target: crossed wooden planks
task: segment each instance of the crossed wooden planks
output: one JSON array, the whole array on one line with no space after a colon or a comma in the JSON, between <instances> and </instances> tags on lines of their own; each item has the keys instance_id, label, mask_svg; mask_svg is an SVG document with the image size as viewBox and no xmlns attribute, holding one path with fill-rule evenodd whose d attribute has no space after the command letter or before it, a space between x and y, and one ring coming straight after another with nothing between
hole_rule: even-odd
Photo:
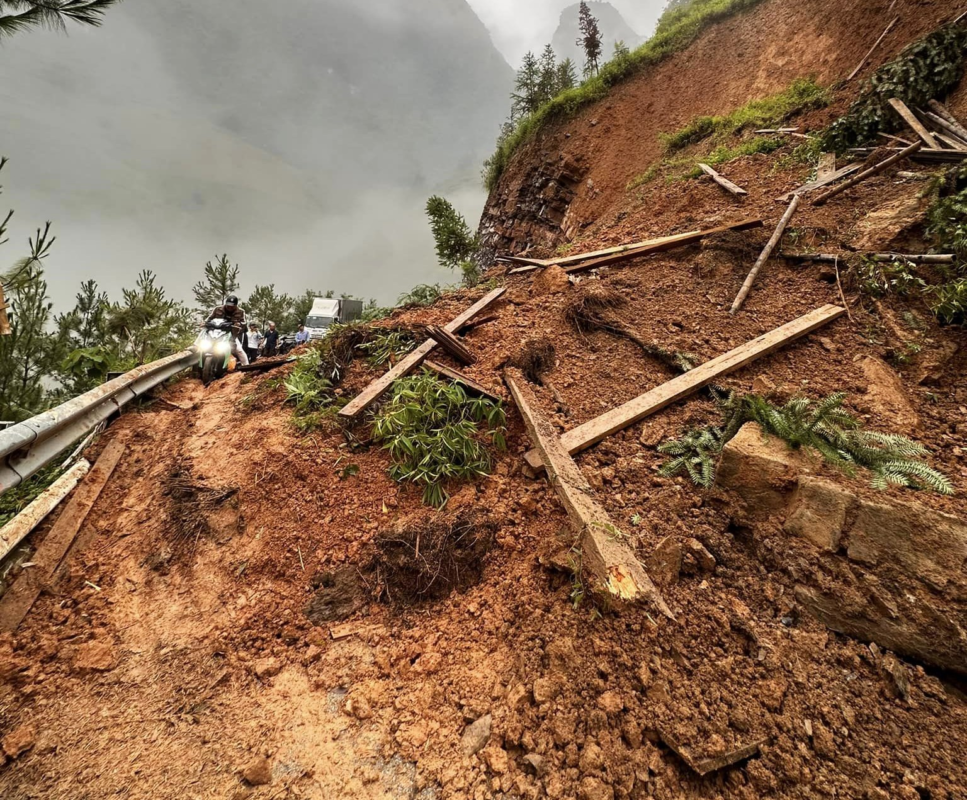
<instances>
[{"instance_id":1,"label":"crossed wooden planks","mask_svg":"<svg viewBox=\"0 0 967 800\"><path fill-rule=\"evenodd\" d=\"M43 589L51 579L64 557L123 454L125 444L119 440L114 440L107 445L99 458L37 549L33 557L33 566L25 569L0 602L0 631L15 632Z\"/></svg>"},{"instance_id":2,"label":"crossed wooden planks","mask_svg":"<svg viewBox=\"0 0 967 800\"><path fill-rule=\"evenodd\" d=\"M581 553L582 566L598 579L612 599L623 602L649 601L668 617L674 619L673 614L606 511L597 500L592 489L577 465L568 453L549 421L538 409L533 396L520 372L509 368L504 372L505 380L548 475L566 510L571 527L576 536Z\"/></svg>"},{"instance_id":3,"label":"crossed wooden planks","mask_svg":"<svg viewBox=\"0 0 967 800\"><path fill-rule=\"evenodd\" d=\"M397 380L404 377L419 366L438 344L433 339L429 339L419 347L406 356L387 372L374 381L355 398L339 411L339 416L345 419L353 419L375 402ZM505 288L501 287L492 291L445 326L444 330L449 333L455 333L473 318L496 300L505 292Z\"/></svg>"},{"instance_id":4,"label":"crossed wooden planks","mask_svg":"<svg viewBox=\"0 0 967 800\"><path fill-rule=\"evenodd\" d=\"M673 403L696 392L719 377L734 371L833 321L846 313L844 308L833 305L826 305L744 344L696 368L677 377L598 417L563 434L561 440L568 453L574 454L589 448L611 435L630 426ZM531 450L524 456L528 464L536 470L543 469L543 462L537 450Z\"/></svg>"}]
</instances>

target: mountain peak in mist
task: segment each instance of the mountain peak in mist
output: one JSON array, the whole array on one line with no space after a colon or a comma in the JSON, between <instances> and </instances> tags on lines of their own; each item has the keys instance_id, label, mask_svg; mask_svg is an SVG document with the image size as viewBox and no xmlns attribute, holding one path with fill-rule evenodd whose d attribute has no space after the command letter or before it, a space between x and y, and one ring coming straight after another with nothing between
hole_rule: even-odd
<instances>
[{"instance_id":1,"label":"mountain peak in mist","mask_svg":"<svg viewBox=\"0 0 967 800\"><path fill-rule=\"evenodd\" d=\"M611 58L615 42L621 41L630 48L634 48L643 42L643 37L634 31L618 10L608 2L588 2L592 15L598 20L603 39L602 62ZM580 67L584 62L584 55L580 46L576 44L579 34L578 24L579 14L579 3L575 3L562 11L559 24L552 40L553 49L560 59L570 58Z\"/></svg>"}]
</instances>

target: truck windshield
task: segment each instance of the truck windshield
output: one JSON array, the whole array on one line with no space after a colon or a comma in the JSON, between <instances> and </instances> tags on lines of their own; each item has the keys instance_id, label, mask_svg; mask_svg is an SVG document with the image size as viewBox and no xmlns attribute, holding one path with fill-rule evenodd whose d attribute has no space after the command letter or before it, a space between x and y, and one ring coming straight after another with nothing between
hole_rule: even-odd
<instances>
[{"instance_id":1,"label":"truck windshield","mask_svg":"<svg viewBox=\"0 0 967 800\"><path fill-rule=\"evenodd\" d=\"M306 319L306 327L311 328L325 328L329 327L334 323L334 319L331 317L311 316Z\"/></svg>"}]
</instances>

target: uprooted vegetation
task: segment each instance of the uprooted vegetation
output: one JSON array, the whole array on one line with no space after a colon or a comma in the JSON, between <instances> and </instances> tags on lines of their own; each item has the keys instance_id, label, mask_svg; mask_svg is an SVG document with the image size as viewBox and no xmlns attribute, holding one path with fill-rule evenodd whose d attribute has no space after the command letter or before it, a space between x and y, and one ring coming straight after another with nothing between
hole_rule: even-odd
<instances>
[{"instance_id":1,"label":"uprooted vegetation","mask_svg":"<svg viewBox=\"0 0 967 800\"><path fill-rule=\"evenodd\" d=\"M471 512L452 517L435 516L425 523L402 525L396 530L386 532L377 537L376 575L381 595L392 604L401 605L425 602L446 597L453 591L465 590L480 580L485 559L493 544L497 526L493 521Z\"/></svg>"},{"instance_id":2,"label":"uprooted vegetation","mask_svg":"<svg viewBox=\"0 0 967 800\"><path fill-rule=\"evenodd\" d=\"M394 480L423 485L423 503L439 508L445 505L449 496L445 486L452 481L467 480L488 475L494 465L489 443L499 450L505 449L506 418L502 406L488 399L469 396L462 385L441 380L425 369L421 374L402 379L394 385L391 397L381 410L374 423L374 439L385 447L393 462L389 473Z\"/></svg>"},{"instance_id":3,"label":"uprooted vegetation","mask_svg":"<svg viewBox=\"0 0 967 800\"><path fill-rule=\"evenodd\" d=\"M168 529L171 535L165 543L173 554L183 550L195 550L200 539L210 537L218 531L232 533L237 532L242 526L239 510L238 496L239 486L213 484L195 478L188 469L180 467L170 475L165 488L170 501Z\"/></svg>"},{"instance_id":4,"label":"uprooted vegetation","mask_svg":"<svg viewBox=\"0 0 967 800\"><path fill-rule=\"evenodd\" d=\"M718 403L723 421L718 425L686 431L681 438L661 444L659 452L673 457L660 468L663 475L672 476L685 473L699 486L710 488L715 480L715 461L723 448L747 422L757 423L764 433L782 439L792 450L809 449L817 452L825 462L853 477L859 467L872 472L871 486L880 490L892 485L928 490L947 495L953 494L953 486L948 478L922 461L929 453L924 446L898 434L885 434L863 429L858 421L843 408L846 393L835 393L816 403L805 396L796 396L779 408L756 394L730 395Z\"/></svg>"}]
</instances>

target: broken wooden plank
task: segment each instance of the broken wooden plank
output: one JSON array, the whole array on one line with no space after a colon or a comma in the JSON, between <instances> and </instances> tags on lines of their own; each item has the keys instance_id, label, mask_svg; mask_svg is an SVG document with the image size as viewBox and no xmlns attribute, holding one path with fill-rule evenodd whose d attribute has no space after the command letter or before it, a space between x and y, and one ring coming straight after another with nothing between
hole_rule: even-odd
<instances>
[{"instance_id":1,"label":"broken wooden plank","mask_svg":"<svg viewBox=\"0 0 967 800\"><path fill-rule=\"evenodd\" d=\"M622 261L663 252L697 243L710 236L731 231L743 231L763 226L762 219L748 219L740 222L707 230L667 238L665 241L654 243L631 251L605 256L565 269L568 274L573 274L612 265Z\"/></svg>"},{"instance_id":2,"label":"broken wooden plank","mask_svg":"<svg viewBox=\"0 0 967 800\"><path fill-rule=\"evenodd\" d=\"M851 74L846 78L846 82L853 80L866 64L873 54L878 48L883 41L900 20L900 16L896 16L887 26L886 28Z\"/></svg>"},{"instance_id":3,"label":"broken wooden plank","mask_svg":"<svg viewBox=\"0 0 967 800\"><path fill-rule=\"evenodd\" d=\"M942 118L949 124L956 135L967 142L967 128L942 104L935 100L929 100L927 104L936 115Z\"/></svg>"},{"instance_id":4,"label":"broken wooden plank","mask_svg":"<svg viewBox=\"0 0 967 800\"><path fill-rule=\"evenodd\" d=\"M371 405L398 379L404 377L418 367L437 345L433 339L429 339L419 347L407 355L388 371L371 383L355 398L337 413L342 419L353 419ZM503 286L490 292L444 327L445 331L452 333L459 329L496 300L507 290Z\"/></svg>"},{"instance_id":5,"label":"broken wooden plank","mask_svg":"<svg viewBox=\"0 0 967 800\"><path fill-rule=\"evenodd\" d=\"M770 738L766 737L718 756L707 758L696 758L690 749L685 746L660 725L657 730L662 742L677 754L683 762L699 775L703 776L752 757L758 753L762 745L767 744Z\"/></svg>"},{"instance_id":6,"label":"broken wooden plank","mask_svg":"<svg viewBox=\"0 0 967 800\"><path fill-rule=\"evenodd\" d=\"M560 440L571 455L587 449L608 437L659 411L667 406L692 394L721 377L734 371L759 358L767 355L844 315L846 310L836 305L826 305L744 344L639 396L624 404L563 434ZM531 468L540 469L543 462L533 449L524 456Z\"/></svg>"},{"instance_id":7,"label":"broken wooden plank","mask_svg":"<svg viewBox=\"0 0 967 800\"><path fill-rule=\"evenodd\" d=\"M818 164L817 171L817 180L821 180L829 178L836 173L836 152L827 152L821 154Z\"/></svg>"},{"instance_id":8,"label":"broken wooden plank","mask_svg":"<svg viewBox=\"0 0 967 800\"><path fill-rule=\"evenodd\" d=\"M497 403L501 402L500 398L487 389L481 384L460 372L432 360L426 359L423 364L424 367L441 376L462 384L471 392Z\"/></svg>"},{"instance_id":9,"label":"broken wooden plank","mask_svg":"<svg viewBox=\"0 0 967 800\"><path fill-rule=\"evenodd\" d=\"M844 261L851 256L857 256L880 262L890 262L901 260L924 264L950 264L955 262L955 256L951 254L910 254L888 253L849 253L847 254L790 254L783 257L794 260L818 263L835 263Z\"/></svg>"},{"instance_id":10,"label":"broken wooden plank","mask_svg":"<svg viewBox=\"0 0 967 800\"><path fill-rule=\"evenodd\" d=\"M786 128L760 129L753 132L758 135L779 134L791 134L799 131L799 127L788 127Z\"/></svg>"},{"instance_id":11,"label":"broken wooden plank","mask_svg":"<svg viewBox=\"0 0 967 800\"><path fill-rule=\"evenodd\" d=\"M505 370L505 380L523 419L529 435L541 456L542 463L566 511L580 548L582 565L600 582L611 599L624 602L649 601L670 618L674 619L673 614L607 512L597 500L592 489L577 465L567 452L549 421L539 410L521 372L510 368Z\"/></svg>"},{"instance_id":12,"label":"broken wooden plank","mask_svg":"<svg viewBox=\"0 0 967 800\"><path fill-rule=\"evenodd\" d=\"M497 320L499 315L493 314L478 320L474 320L467 323L460 328L456 333L463 335L470 331L488 324Z\"/></svg>"},{"instance_id":13,"label":"broken wooden plank","mask_svg":"<svg viewBox=\"0 0 967 800\"><path fill-rule=\"evenodd\" d=\"M937 132L934 135L941 143L947 146L947 148L963 152L967 152L967 144L962 143L958 140L949 135Z\"/></svg>"},{"instance_id":14,"label":"broken wooden plank","mask_svg":"<svg viewBox=\"0 0 967 800\"><path fill-rule=\"evenodd\" d=\"M945 118L933 112L921 110L921 114L925 117L937 128L949 134L950 137L955 140L958 145L967 144L967 139L959 132L963 130L962 126L952 124Z\"/></svg>"},{"instance_id":15,"label":"broken wooden plank","mask_svg":"<svg viewBox=\"0 0 967 800\"><path fill-rule=\"evenodd\" d=\"M825 204L829 200L863 181L884 171L894 164L919 151L923 148L923 142L917 142L909 147L896 153L883 161L855 175L843 183L824 193L812 201L812 206L819 206Z\"/></svg>"},{"instance_id":16,"label":"broken wooden plank","mask_svg":"<svg viewBox=\"0 0 967 800\"><path fill-rule=\"evenodd\" d=\"M691 235L699 231L692 231L684 233L655 238L611 247L603 249L550 259L531 259L520 257L500 257L504 260L522 264L524 268L520 270L512 270L508 274L551 266L567 266L604 256L622 253L632 250L678 240L682 237Z\"/></svg>"},{"instance_id":17,"label":"broken wooden plank","mask_svg":"<svg viewBox=\"0 0 967 800\"><path fill-rule=\"evenodd\" d=\"M967 159L967 153L958 150L946 149L931 150L931 149L924 148L913 153L910 157L914 162L937 163L960 163ZM860 155L867 156L884 148L876 148L864 147L862 148L851 148L850 152ZM887 148L885 149L899 152L901 148Z\"/></svg>"},{"instance_id":18,"label":"broken wooden plank","mask_svg":"<svg viewBox=\"0 0 967 800\"><path fill-rule=\"evenodd\" d=\"M788 202L793 196L807 193L830 184L855 172L862 168L862 163L854 163L846 166L837 170L833 173L824 178L817 178L817 180L807 183L777 199L781 202Z\"/></svg>"},{"instance_id":19,"label":"broken wooden plank","mask_svg":"<svg viewBox=\"0 0 967 800\"><path fill-rule=\"evenodd\" d=\"M700 163L697 165L721 187L732 194L738 196L746 196L748 192L727 179L710 166L704 163Z\"/></svg>"},{"instance_id":20,"label":"broken wooden plank","mask_svg":"<svg viewBox=\"0 0 967 800\"><path fill-rule=\"evenodd\" d=\"M731 315L737 313L746 299L759 272L779 244L786 229L801 201L800 195L794 195L786 211L769 241L746 278L730 310Z\"/></svg>"},{"instance_id":21,"label":"broken wooden plank","mask_svg":"<svg viewBox=\"0 0 967 800\"><path fill-rule=\"evenodd\" d=\"M941 149L935 138L932 135L903 102L897 98L891 98L888 102L918 136L927 147L931 149Z\"/></svg>"},{"instance_id":22,"label":"broken wooden plank","mask_svg":"<svg viewBox=\"0 0 967 800\"><path fill-rule=\"evenodd\" d=\"M877 131L877 135L885 139L896 142L904 147L908 147L914 143L903 138L890 134L881 131Z\"/></svg>"},{"instance_id":23,"label":"broken wooden plank","mask_svg":"<svg viewBox=\"0 0 967 800\"><path fill-rule=\"evenodd\" d=\"M32 557L33 566L24 570L0 601L0 631L15 632L43 589L51 579L118 463L124 451L124 442L116 439L107 445L98 460L43 540Z\"/></svg>"},{"instance_id":24,"label":"broken wooden plank","mask_svg":"<svg viewBox=\"0 0 967 800\"><path fill-rule=\"evenodd\" d=\"M429 325L426 329L427 334L445 351L454 358L465 365L471 365L476 362L473 354L453 335L440 328L439 326Z\"/></svg>"},{"instance_id":25,"label":"broken wooden plank","mask_svg":"<svg viewBox=\"0 0 967 800\"><path fill-rule=\"evenodd\" d=\"M63 500L89 471L90 465L88 461L82 459L54 482L4 526L0 530L0 561L6 558L14 548L28 536Z\"/></svg>"}]
</instances>

